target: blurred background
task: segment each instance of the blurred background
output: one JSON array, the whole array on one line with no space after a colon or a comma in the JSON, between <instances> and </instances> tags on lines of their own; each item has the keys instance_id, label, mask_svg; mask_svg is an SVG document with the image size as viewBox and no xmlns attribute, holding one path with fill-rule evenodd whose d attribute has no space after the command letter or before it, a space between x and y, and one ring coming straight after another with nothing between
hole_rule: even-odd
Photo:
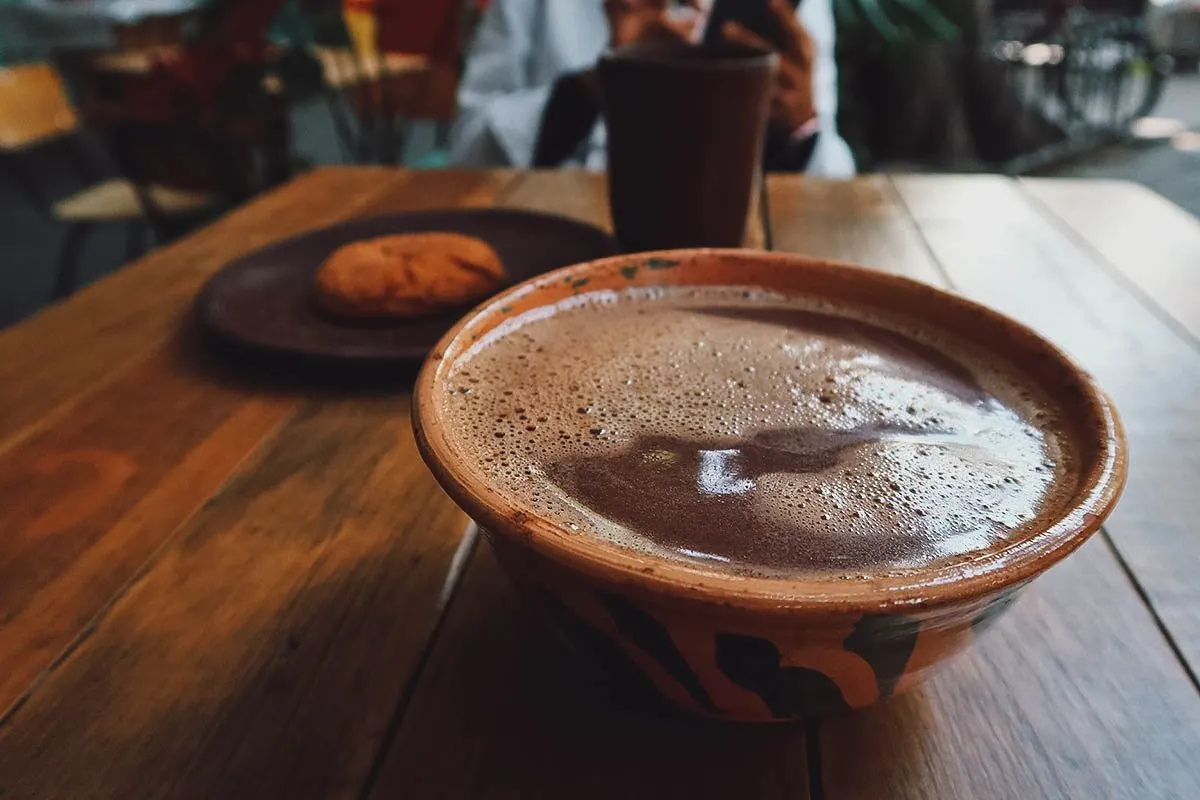
<instances>
[{"instance_id":1,"label":"blurred background","mask_svg":"<svg viewBox=\"0 0 1200 800\"><path fill-rule=\"evenodd\" d=\"M464 58L486 0L0 0L0 327L7 326L117 268L150 247L170 240L302 171L325 164L381 164L444 169ZM1200 216L1200 0L835 0L840 131L854 152L859 171L988 172L1137 180Z\"/></svg>"}]
</instances>

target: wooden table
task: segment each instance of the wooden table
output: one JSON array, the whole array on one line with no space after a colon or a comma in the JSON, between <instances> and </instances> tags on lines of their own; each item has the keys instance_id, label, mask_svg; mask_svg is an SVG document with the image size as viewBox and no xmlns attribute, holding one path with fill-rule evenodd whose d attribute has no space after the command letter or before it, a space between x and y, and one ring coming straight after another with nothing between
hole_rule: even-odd
<instances>
[{"instance_id":1,"label":"wooden table","mask_svg":"<svg viewBox=\"0 0 1200 800\"><path fill-rule=\"evenodd\" d=\"M551 210L607 225L603 179L590 173L470 173L333 169L314 172L194 235L162 249L0 337L0 798L307 797L1199 798L1200 794L1200 532L1200 223L1144 189L1121 183L1022 181L993 177L871 177L848 184L773 178L770 201L776 247L862 262L953 288L1022 319L1071 351L1103 380L1123 412L1133 454L1127 494L1104 532L1034 585L980 643L919 691L857 715L806 726L742 727L643 717L617 711L575 678L550 635L525 614L466 519L438 489L413 449L404 390L319 388L231 371L199 350L185 317L200 282L230 259L287 235L357 215L430 206L497 205Z\"/></svg>"}]
</instances>

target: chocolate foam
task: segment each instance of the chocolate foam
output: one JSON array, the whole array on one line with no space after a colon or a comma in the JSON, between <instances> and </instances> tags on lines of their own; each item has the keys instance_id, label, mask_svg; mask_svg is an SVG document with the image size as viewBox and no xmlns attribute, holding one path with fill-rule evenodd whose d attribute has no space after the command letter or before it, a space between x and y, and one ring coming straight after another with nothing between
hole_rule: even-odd
<instances>
[{"instance_id":1,"label":"chocolate foam","mask_svg":"<svg viewBox=\"0 0 1200 800\"><path fill-rule=\"evenodd\" d=\"M1043 528L1075 487L1074 457L1063 435L1057 409L1014 365L915 327L912 320L872 318L822 302L732 286L588 293L511 319L474 344L453 366L444 385L446 420L468 465L523 508L581 536L597 536L653 555L741 573L868 575L915 569L976 557Z\"/></svg>"}]
</instances>

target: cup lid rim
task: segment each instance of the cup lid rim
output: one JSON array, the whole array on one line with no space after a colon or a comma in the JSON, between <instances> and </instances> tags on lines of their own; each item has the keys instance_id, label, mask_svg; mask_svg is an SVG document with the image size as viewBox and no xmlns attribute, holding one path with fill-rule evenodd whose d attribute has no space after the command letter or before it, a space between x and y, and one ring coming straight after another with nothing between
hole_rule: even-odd
<instances>
[{"instance_id":1,"label":"cup lid rim","mask_svg":"<svg viewBox=\"0 0 1200 800\"><path fill-rule=\"evenodd\" d=\"M606 48L599 57L601 67L613 64L635 64L646 67L658 67L666 69L703 71L744 69L749 70L758 70L778 63L779 57L777 53L732 43L717 45L678 42L669 44L659 43L638 43ZM700 58L677 58L670 56L671 52L683 53L687 52L702 53L706 50L715 54L708 57Z\"/></svg>"}]
</instances>

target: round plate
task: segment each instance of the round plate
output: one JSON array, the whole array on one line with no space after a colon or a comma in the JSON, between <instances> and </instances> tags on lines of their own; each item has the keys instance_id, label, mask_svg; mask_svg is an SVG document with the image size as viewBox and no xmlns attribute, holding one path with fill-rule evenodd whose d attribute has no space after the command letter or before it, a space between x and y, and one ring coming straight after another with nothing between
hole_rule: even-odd
<instances>
[{"instance_id":1,"label":"round plate","mask_svg":"<svg viewBox=\"0 0 1200 800\"><path fill-rule=\"evenodd\" d=\"M211 278L198 297L198 316L210 330L234 342L273 352L357 361L405 361L421 359L471 306L424 316L360 323L336 321L315 311L311 299L312 285L317 269L335 249L351 242L385 235L431 231L455 232L477 237L487 242L499 255L512 284L556 268L618 253L616 242L600 229L568 218L524 211L466 209L395 214L358 219L290 238L232 262Z\"/></svg>"}]
</instances>

